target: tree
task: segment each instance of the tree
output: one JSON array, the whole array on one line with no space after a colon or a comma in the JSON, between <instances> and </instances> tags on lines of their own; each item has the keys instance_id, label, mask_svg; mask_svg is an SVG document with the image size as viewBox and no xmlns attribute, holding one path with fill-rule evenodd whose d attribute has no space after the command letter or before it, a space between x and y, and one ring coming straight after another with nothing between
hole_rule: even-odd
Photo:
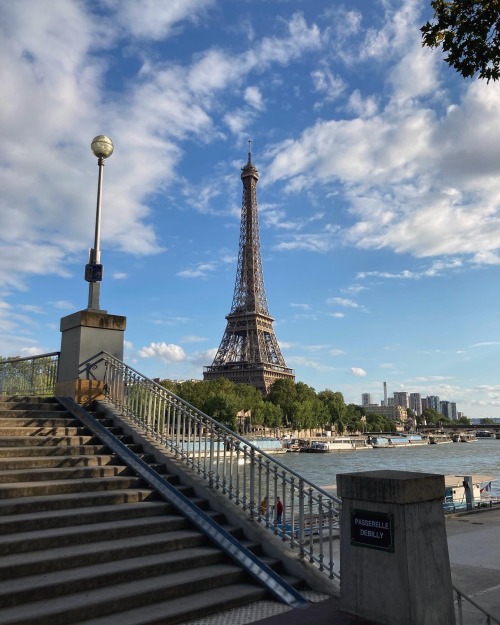
<instances>
[{"instance_id":1,"label":"tree","mask_svg":"<svg viewBox=\"0 0 500 625\"><path fill-rule=\"evenodd\" d=\"M445 61L465 78L473 76L479 72L479 78L496 81L500 76L500 0L434 0L430 3L434 11L434 21L429 21L421 28L422 34L422 44L431 48L441 47L446 54Z\"/></svg>"},{"instance_id":2,"label":"tree","mask_svg":"<svg viewBox=\"0 0 500 625\"><path fill-rule=\"evenodd\" d=\"M344 420L347 414L347 410L342 393L340 392L335 392L327 388L326 390L319 392L317 396L325 407L329 417L329 422L333 423Z\"/></svg>"},{"instance_id":3,"label":"tree","mask_svg":"<svg viewBox=\"0 0 500 625\"><path fill-rule=\"evenodd\" d=\"M494 419L490 418L481 418L480 422L482 426L483 425L491 425L495 424L495 423Z\"/></svg>"},{"instance_id":4,"label":"tree","mask_svg":"<svg viewBox=\"0 0 500 625\"><path fill-rule=\"evenodd\" d=\"M285 425L289 425L293 423L294 419L294 404L297 399L297 395L296 386L293 380L285 379L279 379L272 384L266 399L272 403L280 406L283 412L283 416Z\"/></svg>"}]
</instances>

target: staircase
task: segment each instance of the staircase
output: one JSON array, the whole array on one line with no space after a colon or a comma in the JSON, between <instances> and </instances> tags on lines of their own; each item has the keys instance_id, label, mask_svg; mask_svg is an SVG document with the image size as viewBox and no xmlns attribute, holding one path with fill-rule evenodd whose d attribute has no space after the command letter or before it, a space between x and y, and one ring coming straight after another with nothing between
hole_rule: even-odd
<instances>
[{"instance_id":1,"label":"staircase","mask_svg":"<svg viewBox=\"0 0 500 625\"><path fill-rule=\"evenodd\" d=\"M179 623L269 597L265 589L260 586L239 566L137 476L56 400L40 398L11 398L3 396L0 402L0 624L6 625L145 625ZM165 475L169 482L203 509L208 505L198 498L174 476ZM145 461L151 460L109 423L108 428ZM245 540L236 528L226 528L244 544ZM224 525L224 517L208 511L212 519Z\"/></svg>"}]
</instances>

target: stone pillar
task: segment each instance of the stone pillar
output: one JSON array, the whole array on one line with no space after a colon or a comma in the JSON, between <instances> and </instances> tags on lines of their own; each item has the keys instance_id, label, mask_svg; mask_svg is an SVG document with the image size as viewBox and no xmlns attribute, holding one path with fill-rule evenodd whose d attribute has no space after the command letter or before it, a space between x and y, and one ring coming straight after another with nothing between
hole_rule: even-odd
<instances>
[{"instance_id":1,"label":"stone pillar","mask_svg":"<svg viewBox=\"0 0 500 625\"><path fill-rule=\"evenodd\" d=\"M70 397L79 403L87 403L102 396L104 373L104 368L102 363L95 362L94 358L100 351L105 351L123 361L124 333L126 326L126 317L108 314L104 311L98 311L87 309L69 315L61 319L60 328L62 334L58 376L55 389L56 396L63 396Z\"/></svg>"},{"instance_id":2,"label":"stone pillar","mask_svg":"<svg viewBox=\"0 0 500 625\"><path fill-rule=\"evenodd\" d=\"M455 621L448 547L443 507L445 488L444 476L424 473L382 470L337 475L338 496L342 498L340 559L341 581L340 609L344 611L384 625L453 625Z\"/></svg>"}]
</instances>

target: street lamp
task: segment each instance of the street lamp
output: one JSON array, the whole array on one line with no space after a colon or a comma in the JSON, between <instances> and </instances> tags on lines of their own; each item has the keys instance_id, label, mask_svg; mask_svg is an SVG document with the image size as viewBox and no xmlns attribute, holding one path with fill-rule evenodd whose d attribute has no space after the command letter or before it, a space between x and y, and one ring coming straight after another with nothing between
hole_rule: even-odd
<instances>
[{"instance_id":1,"label":"street lamp","mask_svg":"<svg viewBox=\"0 0 500 625\"><path fill-rule=\"evenodd\" d=\"M99 174L98 183L95 229L94 247L89 251L89 261L85 268L85 279L89 284L88 310L100 310L99 298L100 294L100 285L103 275L103 267L100 263L100 248L101 206L102 186L104 162L113 152L113 143L107 136L99 135L92 140L91 147L92 151L98 159Z\"/></svg>"}]
</instances>

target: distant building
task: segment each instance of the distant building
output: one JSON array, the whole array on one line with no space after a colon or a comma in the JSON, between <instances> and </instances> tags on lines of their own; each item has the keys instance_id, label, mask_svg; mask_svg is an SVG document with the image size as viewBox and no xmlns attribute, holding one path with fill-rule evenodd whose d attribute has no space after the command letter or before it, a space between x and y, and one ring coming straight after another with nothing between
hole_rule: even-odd
<instances>
[{"instance_id":1,"label":"distant building","mask_svg":"<svg viewBox=\"0 0 500 625\"><path fill-rule=\"evenodd\" d=\"M454 420L458 420L458 416L456 402L452 402L450 403L451 413L451 419Z\"/></svg>"},{"instance_id":2,"label":"distant building","mask_svg":"<svg viewBox=\"0 0 500 625\"><path fill-rule=\"evenodd\" d=\"M420 416L422 413L422 401L421 394L419 393L410 393L409 398L409 408L414 411L417 416Z\"/></svg>"},{"instance_id":3,"label":"distant building","mask_svg":"<svg viewBox=\"0 0 500 625\"><path fill-rule=\"evenodd\" d=\"M375 413L398 422L405 422L407 419L407 413L405 407L395 405L383 406L374 405L370 405L365 408L366 412L371 413ZM391 401L392 397L388 400Z\"/></svg>"},{"instance_id":4,"label":"distant building","mask_svg":"<svg viewBox=\"0 0 500 625\"><path fill-rule=\"evenodd\" d=\"M450 414L451 413L450 406L450 402L445 400L441 401L440 402L440 407L439 412L444 416L449 419L451 419Z\"/></svg>"},{"instance_id":5,"label":"distant building","mask_svg":"<svg viewBox=\"0 0 500 625\"><path fill-rule=\"evenodd\" d=\"M369 393L363 393L362 396L362 406L364 407L368 406L373 403L372 399L372 395Z\"/></svg>"},{"instance_id":6,"label":"distant building","mask_svg":"<svg viewBox=\"0 0 500 625\"><path fill-rule=\"evenodd\" d=\"M409 408L409 393L407 392L394 392L394 401L395 405L401 406L405 408Z\"/></svg>"},{"instance_id":7,"label":"distant building","mask_svg":"<svg viewBox=\"0 0 500 625\"><path fill-rule=\"evenodd\" d=\"M440 398L437 396L428 396L426 399L426 408L435 410L436 412L440 412Z\"/></svg>"}]
</instances>

